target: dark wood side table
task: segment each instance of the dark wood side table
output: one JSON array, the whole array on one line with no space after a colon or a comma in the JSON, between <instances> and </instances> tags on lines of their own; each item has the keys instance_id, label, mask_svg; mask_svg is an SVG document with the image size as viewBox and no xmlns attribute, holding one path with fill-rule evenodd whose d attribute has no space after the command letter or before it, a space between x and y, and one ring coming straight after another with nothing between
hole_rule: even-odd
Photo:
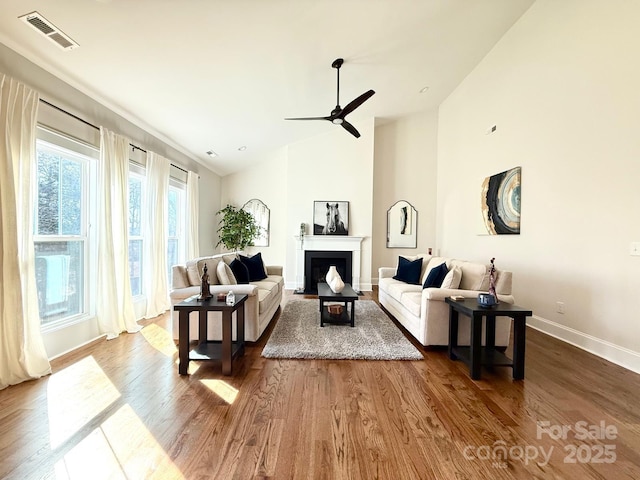
<instances>
[{"instance_id":1,"label":"dark wood side table","mask_svg":"<svg viewBox=\"0 0 640 480\"><path fill-rule=\"evenodd\" d=\"M338 293L333 292L327 283L317 283L319 303L319 308L321 320L321 327L324 327L324 323L349 323L351 327L355 327L355 301L358 300L358 294L355 292L350 284L346 283L342 292ZM340 316L334 316L328 313L328 309L323 304L326 302L338 302L344 304L344 309ZM350 312L349 314L348 304L351 304Z\"/></svg>"},{"instance_id":2,"label":"dark wood side table","mask_svg":"<svg viewBox=\"0 0 640 480\"><path fill-rule=\"evenodd\" d=\"M200 301L195 297L191 297L173 306L179 313L179 374L184 375L188 374L188 364L190 360L221 360L223 374L229 376L232 372L232 359L244 355L245 342L244 335L244 304L247 298L247 294L235 294L235 305L226 305L226 301L218 301L215 296L207 300ZM207 341L207 314L211 311L222 311L222 341ZM197 347L190 352L189 318L190 313L195 311L199 312L199 341ZM236 342L232 341L232 313L236 311Z\"/></svg>"},{"instance_id":3,"label":"dark wood side table","mask_svg":"<svg viewBox=\"0 0 640 480\"><path fill-rule=\"evenodd\" d=\"M463 300L455 300L449 297L444 300L450 306L449 327L449 341L448 350L449 358L453 360L459 359L469 365L471 378L475 380L480 379L482 366L512 366L514 380L524 379L525 362L526 317L532 315L532 311L518 306L500 302L492 307L482 307L478 305L476 298L467 298ZM514 324L514 359L512 360L495 348L495 324L496 316L503 316L510 317ZM469 347L458 346L458 318L459 312L471 318L470 330L471 334ZM482 321L486 316L485 348L481 346L482 328Z\"/></svg>"}]
</instances>

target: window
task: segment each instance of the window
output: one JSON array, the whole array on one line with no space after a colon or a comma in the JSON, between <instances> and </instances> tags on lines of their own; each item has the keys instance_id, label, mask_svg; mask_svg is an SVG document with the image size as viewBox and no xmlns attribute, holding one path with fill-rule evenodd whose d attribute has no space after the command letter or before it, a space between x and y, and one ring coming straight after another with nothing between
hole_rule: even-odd
<instances>
[{"instance_id":1,"label":"window","mask_svg":"<svg viewBox=\"0 0 640 480\"><path fill-rule=\"evenodd\" d=\"M132 297L138 296L143 294L142 274L143 270L143 244L142 217L144 201L144 186L145 180L143 175L144 169L132 163L129 174L129 271Z\"/></svg>"},{"instance_id":2,"label":"window","mask_svg":"<svg viewBox=\"0 0 640 480\"><path fill-rule=\"evenodd\" d=\"M90 157L79 152L39 139L37 143L37 178L34 223L34 237L36 282L41 323L45 325L83 315L88 313L87 265L89 256L88 221L90 212L88 194Z\"/></svg>"},{"instance_id":3,"label":"window","mask_svg":"<svg viewBox=\"0 0 640 480\"><path fill-rule=\"evenodd\" d=\"M171 274L172 266L185 262L185 251L186 247L185 243L186 217L185 213L186 205L186 188L185 184L171 177L169 188L168 197L168 252L167 250L168 285L171 286Z\"/></svg>"}]
</instances>

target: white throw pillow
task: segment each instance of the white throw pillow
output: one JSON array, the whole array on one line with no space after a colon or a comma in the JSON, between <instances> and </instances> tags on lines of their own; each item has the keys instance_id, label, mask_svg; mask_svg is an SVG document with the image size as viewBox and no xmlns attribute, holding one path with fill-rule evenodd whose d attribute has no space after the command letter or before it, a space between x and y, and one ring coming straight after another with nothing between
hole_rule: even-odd
<instances>
[{"instance_id":1,"label":"white throw pillow","mask_svg":"<svg viewBox=\"0 0 640 480\"><path fill-rule=\"evenodd\" d=\"M451 269L447 274L444 279L440 288L455 289L459 288L460 283L462 275L461 268L456 266Z\"/></svg>"},{"instance_id":2,"label":"white throw pillow","mask_svg":"<svg viewBox=\"0 0 640 480\"><path fill-rule=\"evenodd\" d=\"M231 269L229 265L223 261L219 261L217 266L216 271L219 282L223 285L237 285L237 280Z\"/></svg>"}]
</instances>

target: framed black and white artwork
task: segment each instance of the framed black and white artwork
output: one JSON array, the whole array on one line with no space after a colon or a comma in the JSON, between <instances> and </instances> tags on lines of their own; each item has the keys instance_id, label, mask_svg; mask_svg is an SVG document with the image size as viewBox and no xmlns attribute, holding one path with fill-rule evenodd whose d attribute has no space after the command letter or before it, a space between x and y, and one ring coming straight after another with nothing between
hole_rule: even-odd
<instances>
[{"instance_id":1,"label":"framed black and white artwork","mask_svg":"<svg viewBox=\"0 0 640 480\"><path fill-rule=\"evenodd\" d=\"M314 207L313 222L314 224L313 235L348 235L349 221L349 201L314 201Z\"/></svg>"}]
</instances>

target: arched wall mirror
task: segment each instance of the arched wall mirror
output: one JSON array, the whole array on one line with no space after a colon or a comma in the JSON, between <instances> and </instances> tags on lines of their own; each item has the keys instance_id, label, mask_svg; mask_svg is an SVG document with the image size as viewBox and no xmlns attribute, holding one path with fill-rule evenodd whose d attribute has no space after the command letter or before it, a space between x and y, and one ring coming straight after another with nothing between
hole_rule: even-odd
<instances>
[{"instance_id":1,"label":"arched wall mirror","mask_svg":"<svg viewBox=\"0 0 640 480\"><path fill-rule=\"evenodd\" d=\"M264 247L269 246L269 234L270 212L269 208L259 199L251 199L245 203L242 209L252 214L260 228L260 233L254 242L254 246L259 247Z\"/></svg>"},{"instance_id":2,"label":"arched wall mirror","mask_svg":"<svg viewBox=\"0 0 640 480\"><path fill-rule=\"evenodd\" d=\"M408 201L400 200L390 207L387 212L387 248L417 248L417 211Z\"/></svg>"}]
</instances>

